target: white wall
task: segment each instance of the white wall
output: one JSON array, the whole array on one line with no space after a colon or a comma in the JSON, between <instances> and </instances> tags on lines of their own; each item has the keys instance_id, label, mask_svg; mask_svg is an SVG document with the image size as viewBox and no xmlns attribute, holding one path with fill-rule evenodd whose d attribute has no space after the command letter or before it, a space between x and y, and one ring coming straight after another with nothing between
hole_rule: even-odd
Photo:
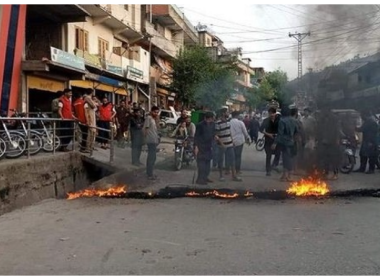
<instances>
[{"instance_id":1,"label":"white wall","mask_svg":"<svg viewBox=\"0 0 380 280\"><path fill-rule=\"evenodd\" d=\"M99 54L98 45L98 39L99 37L109 42L109 50L112 51L113 44L114 38L112 30L100 24L94 26L92 19L93 18L87 17L87 22L79 23L68 23L68 53L74 53L75 45L75 28L78 27L83 29L89 32L89 54Z\"/></svg>"},{"instance_id":2,"label":"white wall","mask_svg":"<svg viewBox=\"0 0 380 280\"><path fill-rule=\"evenodd\" d=\"M131 26L134 29L139 32L141 31L141 5L137 4L128 4L128 11L124 9L124 4L114 4L111 6L112 14L113 16L126 24Z\"/></svg>"},{"instance_id":3,"label":"white wall","mask_svg":"<svg viewBox=\"0 0 380 280\"><path fill-rule=\"evenodd\" d=\"M132 47L139 51L139 53L140 61L132 60L122 57L122 66L125 71L129 65L130 66L138 69L142 71L143 71L143 79L141 80L135 80L137 81L145 83L149 83L149 75L150 61L150 57L149 52L140 47Z\"/></svg>"}]
</instances>

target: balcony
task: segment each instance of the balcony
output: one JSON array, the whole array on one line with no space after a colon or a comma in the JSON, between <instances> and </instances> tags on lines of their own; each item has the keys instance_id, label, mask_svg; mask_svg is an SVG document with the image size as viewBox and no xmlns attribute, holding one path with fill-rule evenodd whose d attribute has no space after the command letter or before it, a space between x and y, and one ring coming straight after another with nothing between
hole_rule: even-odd
<instances>
[{"instance_id":1,"label":"balcony","mask_svg":"<svg viewBox=\"0 0 380 280\"><path fill-rule=\"evenodd\" d=\"M133 41L143 37L137 30L136 30L127 22L123 22L118 19L112 15L112 5L104 5L96 4L92 5L82 5L80 6L92 16L94 25L102 24L113 30L114 37L121 36Z\"/></svg>"},{"instance_id":2,"label":"balcony","mask_svg":"<svg viewBox=\"0 0 380 280\"><path fill-rule=\"evenodd\" d=\"M80 5L32 5L27 4L27 12L28 22L36 23L41 22L45 20L49 20L50 22L57 23L80 22L86 22L86 16L89 16L89 13L83 9Z\"/></svg>"},{"instance_id":3,"label":"balcony","mask_svg":"<svg viewBox=\"0 0 380 280\"><path fill-rule=\"evenodd\" d=\"M198 37L198 33L193 26L189 20L185 17L183 12L175 5L152 5L152 18L160 24L174 31L184 31L184 43L192 45L193 44L197 44L199 41Z\"/></svg>"},{"instance_id":4,"label":"balcony","mask_svg":"<svg viewBox=\"0 0 380 280\"><path fill-rule=\"evenodd\" d=\"M167 39L157 31L155 30L153 25L151 23L147 22L145 24L146 32L150 35L152 36L151 41L152 45L156 46L155 52L159 54L160 56L164 57L175 58L177 54L177 49L175 45L171 41Z\"/></svg>"}]
</instances>

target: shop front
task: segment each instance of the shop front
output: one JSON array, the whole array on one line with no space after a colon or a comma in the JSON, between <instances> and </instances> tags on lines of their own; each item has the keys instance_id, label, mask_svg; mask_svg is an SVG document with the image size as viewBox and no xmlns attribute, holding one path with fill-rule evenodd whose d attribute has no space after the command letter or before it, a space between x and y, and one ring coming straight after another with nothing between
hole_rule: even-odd
<instances>
[{"instance_id":1,"label":"shop front","mask_svg":"<svg viewBox=\"0 0 380 280\"><path fill-rule=\"evenodd\" d=\"M73 94L76 95L76 93L82 93L85 89L90 88L94 90L97 98L101 100L102 98L107 97L109 101L113 102L115 104L119 104L121 100L125 100L129 95L124 82L119 81L114 79L90 73L86 73L86 80L71 80L70 85L73 90Z\"/></svg>"},{"instance_id":2,"label":"shop front","mask_svg":"<svg viewBox=\"0 0 380 280\"><path fill-rule=\"evenodd\" d=\"M22 68L23 72L22 79L22 87L21 104L22 110L32 113L39 109L45 112L51 112L51 101L61 95L58 91L62 91L66 88L69 88L69 80L74 79L83 79L85 72L85 65L84 60L64 51L51 47L51 59L31 60L26 60L22 62Z\"/></svg>"},{"instance_id":3,"label":"shop front","mask_svg":"<svg viewBox=\"0 0 380 280\"><path fill-rule=\"evenodd\" d=\"M27 94L28 102L27 100L28 108L28 112L36 112L36 110L40 110L44 112L51 112L51 104L52 100L60 96L59 91L63 91L66 86L65 82L63 81L45 78L46 77L40 77L31 75L27 75L26 80ZM9 109L15 109L14 107Z\"/></svg>"}]
</instances>

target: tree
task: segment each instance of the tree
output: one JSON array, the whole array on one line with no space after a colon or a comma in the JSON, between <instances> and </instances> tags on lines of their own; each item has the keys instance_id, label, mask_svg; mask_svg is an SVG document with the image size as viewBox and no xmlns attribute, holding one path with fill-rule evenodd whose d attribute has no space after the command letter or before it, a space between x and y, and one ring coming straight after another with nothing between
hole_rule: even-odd
<instances>
[{"instance_id":1,"label":"tree","mask_svg":"<svg viewBox=\"0 0 380 280\"><path fill-rule=\"evenodd\" d=\"M289 104L290 102L290 93L287 87L286 86L288 82L288 78L286 72L283 71L279 69L275 70L275 71L267 73L260 87L261 90L264 91L264 96L266 96L272 99L273 98L277 99L280 104ZM266 88L261 89L263 84Z\"/></svg>"},{"instance_id":2,"label":"tree","mask_svg":"<svg viewBox=\"0 0 380 280\"><path fill-rule=\"evenodd\" d=\"M213 63L211 67L207 73L205 73L204 80L198 84L197 89L195 95L195 99L197 106L202 105L206 107L211 110L216 110L221 108L231 96L234 90L235 77L233 67L223 64L217 63Z\"/></svg>"},{"instance_id":3,"label":"tree","mask_svg":"<svg viewBox=\"0 0 380 280\"><path fill-rule=\"evenodd\" d=\"M254 88L250 89L245 93L245 97L249 106L252 109L256 107L265 107L262 105L266 104L273 99L277 99L280 104L290 104L290 91L286 86L288 82L287 74L279 69L272 72L267 73L260 84L258 88Z\"/></svg>"},{"instance_id":4,"label":"tree","mask_svg":"<svg viewBox=\"0 0 380 280\"><path fill-rule=\"evenodd\" d=\"M206 106L213 110L219 108L224 104L233 92L234 78L234 68L232 63L219 63L212 61L206 48L198 46L192 46L181 51L178 57L173 64L173 81L171 86L174 91L176 91L179 99L186 107L191 106Z\"/></svg>"}]
</instances>

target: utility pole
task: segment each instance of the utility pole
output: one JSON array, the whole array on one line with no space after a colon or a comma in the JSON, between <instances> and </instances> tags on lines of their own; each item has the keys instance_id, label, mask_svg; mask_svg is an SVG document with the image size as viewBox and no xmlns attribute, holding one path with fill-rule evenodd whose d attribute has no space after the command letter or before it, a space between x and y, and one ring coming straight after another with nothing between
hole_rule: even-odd
<instances>
[{"instance_id":1,"label":"utility pole","mask_svg":"<svg viewBox=\"0 0 380 280\"><path fill-rule=\"evenodd\" d=\"M302 40L306 38L308 36L310 36L310 32L306 33L301 33L297 32L295 33L289 33L289 37L292 37L296 39L298 43L298 80L297 84L298 90L298 94L302 93L301 92L301 86L302 68Z\"/></svg>"}]
</instances>

